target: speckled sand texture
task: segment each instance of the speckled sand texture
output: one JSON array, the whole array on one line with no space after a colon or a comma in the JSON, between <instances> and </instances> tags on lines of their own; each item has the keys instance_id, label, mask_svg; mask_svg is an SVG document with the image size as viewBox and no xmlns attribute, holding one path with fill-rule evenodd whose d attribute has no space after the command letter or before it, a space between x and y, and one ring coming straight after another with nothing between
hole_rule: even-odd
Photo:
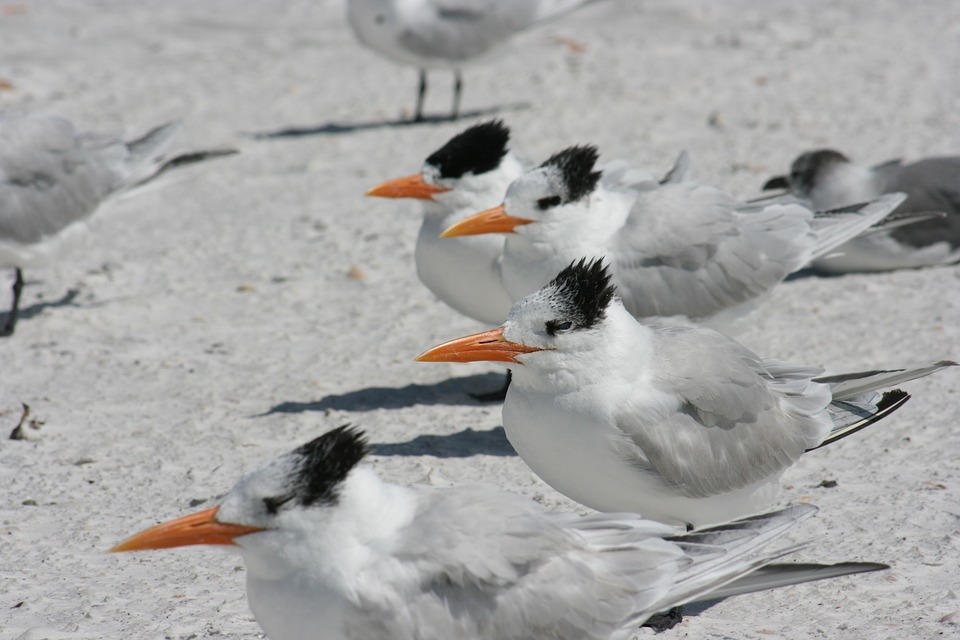
<instances>
[{"instance_id":1,"label":"speckled sand texture","mask_svg":"<svg viewBox=\"0 0 960 640\"><path fill-rule=\"evenodd\" d=\"M0 108L61 114L85 130L137 133L177 116L187 122L175 149L236 146L243 154L167 177L158 185L109 203L90 225L89 239L50 268L27 271L21 325L0 351L0 639L258 638L262 636L246 605L241 561L217 548L109 555L106 549L145 526L209 505L247 470L345 421L361 425L382 448L372 463L385 478L402 483L490 482L527 494L551 510L578 508L535 478L504 441L498 405L478 405L467 391L499 385L501 370L492 365L427 365L412 362L418 352L443 340L483 329L440 304L416 279L412 253L419 216L417 203L366 199L362 193L379 181L415 172L429 153L470 122L386 127L413 108L416 75L359 47L347 26L342 0L132 2L119 0L0 2ZM594 142L607 158L624 158L659 174L683 148L691 152L697 177L747 197L804 149L831 144L864 162L960 152L960 5L957 1L609 0L516 40L503 54L465 71L465 111L496 109L514 130L514 149L535 161L572 143ZM783 501L806 499L823 510L791 537L812 542L797 558L810 561L883 560L892 570L726 600L689 618L663 638L960 638L960 372L954 369L905 386L916 397L890 420L805 458L784 476ZM800 281L782 285L746 340L763 355L846 371L960 358L960 267ZM436 73L427 111L444 113L449 107L451 78ZM42 425L22 441L7 441L23 402ZM291 127L316 130L301 137L259 138ZM0 273L0 309L7 310L9 273Z\"/></svg>"}]
</instances>

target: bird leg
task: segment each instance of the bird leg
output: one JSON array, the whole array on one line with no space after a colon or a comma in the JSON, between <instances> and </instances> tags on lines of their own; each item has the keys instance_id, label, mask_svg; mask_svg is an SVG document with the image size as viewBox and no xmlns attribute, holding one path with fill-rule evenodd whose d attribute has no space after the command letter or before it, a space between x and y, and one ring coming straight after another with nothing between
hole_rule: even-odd
<instances>
[{"instance_id":1,"label":"bird leg","mask_svg":"<svg viewBox=\"0 0 960 640\"><path fill-rule=\"evenodd\" d=\"M414 118L414 122L423 122L423 108L427 87L427 77L425 69L420 69L419 74L419 82L418 95Z\"/></svg>"},{"instance_id":2,"label":"bird leg","mask_svg":"<svg viewBox=\"0 0 960 640\"><path fill-rule=\"evenodd\" d=\"M455 76L454 91L454 101L451 116L451 120L457 120L459 116L462 88L462 78L459 69L454 72Z\"/></svg>"},{"instance_id":3,"label":"bird leg","mask_svg":"<svg viewBox=\"0 0 960 640\"><path fill-rule=\"evenodd\" d=\"M13 302L6 323L0 331L0 337L6 337L12 335L14 331L18 316L19 304L21 294L23 286L23 281L22 270L16 267L15 278L12 289L13 295Z\"/></svg>"}]
</instances>

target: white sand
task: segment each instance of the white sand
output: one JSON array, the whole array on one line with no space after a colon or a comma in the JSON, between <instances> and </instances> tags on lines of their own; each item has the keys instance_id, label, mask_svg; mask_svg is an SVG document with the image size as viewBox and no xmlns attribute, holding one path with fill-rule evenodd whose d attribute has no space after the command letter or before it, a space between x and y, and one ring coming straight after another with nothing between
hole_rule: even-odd
<instances>
[{"instance_id":1,"label":"white sand","mask_svg":"<svg viewBox=\"0 0 960 640\"><path fill-rule=\"evenodd\" d=\"M415 75L359 48L346 25L342 0L241 3L231 0L153 2L39 1L0 5L0 82L0 107L61 114L85 129L136 134L175 116L187 120L178 150L236 144L244 153L103 207L86 244L51 267L27 272L23 317L14 337L0 343L0 638L258 638L261 633L246 606L240 558L204 547L145 554L106 554L108 547L146 526L196 509L230 488L241 473L337 425L350 421L367 428L374 442L391 444L372 462L385 478L402 483L489 481L529 495L548 508L577 508L538 480L503 444L499 406L478 406L465 392L501 381L496 366L417 365L411 358L430 345L482 328L439 304L416 280L412 256L419 206L363 198L370 185L418 170L423 158L466 124L378 127L337 134L261 140L250 134L394 120L413 107ZM469 111L526 101L531 108L503 112L521 154L536 160L571 143L595 142L607 158L626 158L659 173L683 147L691 152L698 177L748 196L803 149L829 144L865 162L960 151L960 4L956 0L880 1L612 0L521 38L503 56L467 70L464 108ZM844 442L808 456L785 475L782 500L807 499L823 509L792 538L813 543L797 557L809 561L880 560L893 566L885 572L730 599L689 618L663 638L923 638L960 636L960 402L956 369L906 386L916 397L892 418ZM960 357L960 267L787 283L773 297L778 313L758 319L749 344L764 355L822 365L835 372ZM6 441L23 401L44 424L25 441ZM430 113L448 110L451 78L438 73L427 104ZM557 42L571 37L587 49L576 55ZM79 290L71 304L49 307L72 289ZM4 273L0 309L8 305Z\"/></svg>"}]
</instances>

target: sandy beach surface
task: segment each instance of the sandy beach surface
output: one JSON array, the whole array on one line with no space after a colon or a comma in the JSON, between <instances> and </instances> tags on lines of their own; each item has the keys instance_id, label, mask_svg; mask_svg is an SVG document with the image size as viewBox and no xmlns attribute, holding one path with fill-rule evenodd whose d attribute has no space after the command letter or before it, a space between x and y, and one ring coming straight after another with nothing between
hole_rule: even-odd
<instances>
[{"instance_id":1,"label":"sandy beach surface","mask_svg":"<svg viewBox=\"0 0 960 640\"><path fill-rule=\"evenodd\" d=\"M175 150L233 146L243 153L177 173L107 203L90 223L87 238L50 267L27 270L21 323L0 347L0 639L262 638L246 603L240 557L202 547L143 554L108 554L109 547L145 526L213 504L245 471L347 421L365 428L379 449L371 464L390 482L444 486L483 480L529 496L549 509L586 511L539 481L513 452L502 433L499 405L479 404L468 393L500 384L502 369L492 365L427 365L412 361L427 346L484 328L444 307L415 278L412 247L420 219L418 203L365 199L364 191L383 180L416 172L427 155L468 124L496 114L514 128L513 148L535 162L572 143L596 143L606 159L622 158L660 174L683 148L692 154L696 177L747 198L802 150L831 145L866 163L960 152L960 3L955 1L609 0L518 38L499 55L465 70L464 121L398 126L413 108L416 74L359 47L347 25L343 0L156 2L32 0L0 3L0 109L63 115L83 130L136 134L175 117L186 121ZM891 570L731 599L697 611L663 638L960 638L960 370L951 370L904 386L916 397L894 416L867 431L805 457L783 477L782 501L807 500L822 509L788 538L809 543L797 561L886 561ZM743 341L764 356L819 365L834 373L960 358L960 267L829 278L803 277L780 286ZM449 109L451 77L434 73L426 109L440 115ZM37 422L22 440L8 440L23 402ZM0 309L6 310L11 273L0 273Z\"/></svg>"}]
</instances>

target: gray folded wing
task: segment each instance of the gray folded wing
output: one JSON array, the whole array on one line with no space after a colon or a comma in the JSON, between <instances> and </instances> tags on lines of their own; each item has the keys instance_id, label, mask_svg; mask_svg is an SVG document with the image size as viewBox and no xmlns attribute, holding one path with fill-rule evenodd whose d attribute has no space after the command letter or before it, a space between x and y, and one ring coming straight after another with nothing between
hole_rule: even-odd
<instances>
[{"instance_id":1,"label":"gray folded wing","mask_svg":"<svg viewBox=\"0 0 960 640\"><path fill-rule=\"evenodd\" d=\"M833 426L826 411L831 399L828 387L811 380L822 371L817 368L762 359L726 336L708 330L668 327L658 332L650 389L636 391L636 402L628 401L616 410L616 425L623 436L620 447L621 456L640 473L659 479L665 487L686 497L700 498L723 494L774 477L826 437ZM652 407L647 399L653 394L672 399L672 404L661 403Z\"/></svg>"},{"instance_id":2,"label":"gray folded wing","mask_svg":"<svg viewBox=\"0 0 960 640\"><path fill-rule=\"evenodd\" d=\"M909 197L899 209L906 212L935 211L946 212L946 216L897 229L893 234L894 238L913 247L923 247L939 242L946 242L953 248L960 247L960 156L930 158L906 165L899 163L886 163L873 169L879 188L884 191L904 191Z\"/></svg>"},{"instance_id":3,"label":"gray folded wing","mask_svg":"<svg viewBox=\"0 0 960 640\"><path fill-rule=\"evenodd\" d=\"M635 626L659 610L710 596L791 550L758 555L758 550L816 511L816 507L801 505L689 533L630 514L595 514L588 516L543 513L527 500L486 487L462 487L445 491L423 492L418 513L393 550L396 566L376 567L370 578L378 582L358 604L365 613L352 630L357 639L416 637L416 629L430 628L434 637L521 639L536 638L574 639L629 638ZM790 582L759 579L752 583L740 582L738 593Z\"/></svg>"},{"instance_id":4,"label":"gray folded wing","mask_svg":"<svg viewBox=\"0 0 960 640\"><path fill-rule=\"evenodd\" d=\"M578 516L545 514L527 499L484 487L460 487L452 490L423 493L421 509L395 550L398 567L379 570L371 579L388 582L390 587L376 591L385 598L400 592L403 602L365 601L360 604L367 611L405 611L401 617L365 615L365 626L356 630L357 639L416 637L416 629L428 624L436 637L515 639L541 637L564 639L604 639L613 637L625 622L663 598L668 591L673 565L684 560L679 546L661 540L674 530L664 525L641 520L636 516L595 516L584 521L581 532L577 532ZM612 548L628 540L631 548L621 552Z\"/></svg>"},{"instance_id":5,"label":"gray folded wing","mask_svg":"<svg viewBox=\"0 0 960 640\"><path fill-rule=\"evenodd\" d=\"M795 203L776 203L760 206L739 203L716 189L688 182L667 184L640 194L627 222L611 243L608 257L612 263L616 283L627 309L637 317L684 315L696 319L705 318L763 294L806 263L816 245L816 237L810 227L812 212Z\"/></svg>"}]
</instances>

